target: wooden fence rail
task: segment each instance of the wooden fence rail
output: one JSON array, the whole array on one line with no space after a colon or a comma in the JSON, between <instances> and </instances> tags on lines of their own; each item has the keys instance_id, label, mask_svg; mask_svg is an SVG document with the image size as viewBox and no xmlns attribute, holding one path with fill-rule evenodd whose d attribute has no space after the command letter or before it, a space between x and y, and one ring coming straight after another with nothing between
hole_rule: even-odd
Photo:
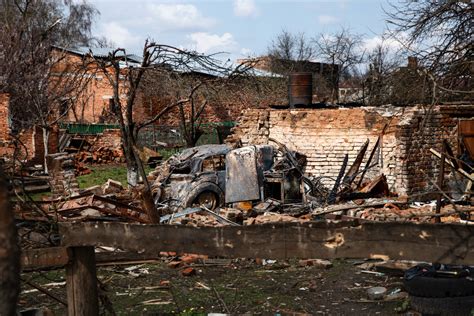
<instances>
[{"instance_id":1,"label":"wooden fence rail","mask_svg":"<svg viewBox=\"0 0 474 316\"><path fill-rule=\"evenodd\" d=\"M24 253L22 261L23 267L66 265L68 305L68 315L98 315L98 305L96 275L96 263L113 259L113 256L94 253L94 246L106 246L119 248L128 251L123 257L129 260L136 260L156 259L160 251L168 251L205 254L212 256L235 258L264 258L275 259L300 258L373 258L398 259L461 264L474 264L474 226L454 224L428 224L383 222L377 223L342 222L336 223L314 222L304 224L282 223L253 226L197 227L97 222L87 223L60 223L61 246L44 251L34 249Z\"/></svg>"}]
</instances>

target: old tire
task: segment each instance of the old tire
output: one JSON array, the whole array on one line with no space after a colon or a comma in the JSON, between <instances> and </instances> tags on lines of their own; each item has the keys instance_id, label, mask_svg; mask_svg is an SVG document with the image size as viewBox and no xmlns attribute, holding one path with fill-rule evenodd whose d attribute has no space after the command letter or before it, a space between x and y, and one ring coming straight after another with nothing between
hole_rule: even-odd
<instances>
[{"instance_id":1,"label":"old tire","mask_svg":"<svg viewBox=\"0 0 474 316\"><path fill-rule=\"evenodd\" d=\"M212 210L216 208L224 203L224 194L222 190L215 184L210 182L205 182L198 185L194 188L191 191L187 196L184 205L187 207L191 207L201 205L205 205L208 209ZM206 205L206 198L211 205ZM214 199L214 202L210 201L210 199Z\"/></svg>"},{"instance_id":2,"label":"old tire","mask_svg":"<svg viewBox=\"0 0 474 316\"><path fill-rule=\"evenodd\" d=\"M434 298L453 297L471 296L474 295L474 280L470 280L466 278L442 278L418 276L410 280L405 280L404 285L405 289L409 294L420 297L430 297Z\"/></svg>"},{"instance_id":3,"label":"old tire","mask_svg":"<svg viewBox=\"0 0 474 316\"><path fill-rule=\"evenodd\" d=\"M474 296L448 297L430 297L432 298L414 296L410 295L410 305L412 309L424 315L458 316L471 315L471 312L474 308Z\"/></svg>"},{"instance_id":4,"label":"old tire","mask_svg":"<svg viewBox=\"0 0 474 316\"><path fill-rule=\"evenodd\" d=\"M409 294L418 297L434 297L438 298L451 297L474 296L474 272L471 271L466 277L451 277L432 275L416 275L410 278L404 277L404 288ZM406 274L406 276L410 273L409 269Z\"/></svg>"}]
</instances>

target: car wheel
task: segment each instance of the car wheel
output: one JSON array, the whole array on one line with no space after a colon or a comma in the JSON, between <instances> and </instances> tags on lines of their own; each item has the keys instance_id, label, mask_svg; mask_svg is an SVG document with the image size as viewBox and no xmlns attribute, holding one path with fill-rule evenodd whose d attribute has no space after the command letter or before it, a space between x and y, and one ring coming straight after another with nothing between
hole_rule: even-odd
<instances>
[{"instance_id":1,"label":"car wheel","mask_svg":"<svg viewBox=\"0 0 474 316\"><path fill-rule=\"evenodd\" d=\"M404 281L404 288L409 294L418 297L438 297L442 298L447 297L457 297L474 296L474 272L470 269L465 270L466 275L461 277L452 277L439 275L432 271L431 265L418 265L406 271ZM450 271L450 267L448 264L445 271ZM427 272L420 272L420 270L425 271Z\"/></svg>"},{"instance_id":2,"label":"car wheel","mask_svg":"<svg viewBox=\"0 0 474 316\"><path fill-rule=\"evenodd\" d=\"M216 184L208 182L205 182L198 185L190 191L185 200L184 205L187 207L205 206L207 209L213 210L224 203L224 194L220 188Z\"/></svg>"},{"instance_id":3,"label":"car wheel","mask_svg":"<svg viewBox=\"0 0 474 316\"><path fill-rule=\"evenodd\" d=\"M193 208L194 207L199 206L203 206L210 210L214 210L217 207L218 203L218 199L215 193L210 191L204 191L198 195L192 203Z\"/></svg>"}]
</instances>

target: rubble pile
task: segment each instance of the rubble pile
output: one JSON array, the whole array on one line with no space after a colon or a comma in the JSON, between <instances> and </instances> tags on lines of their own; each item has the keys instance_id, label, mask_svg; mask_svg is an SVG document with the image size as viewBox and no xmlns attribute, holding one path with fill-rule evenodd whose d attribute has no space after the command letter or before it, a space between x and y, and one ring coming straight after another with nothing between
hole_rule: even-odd
<instances>
[{"instance_id":1,"label":"rubble pile","mask_svg":"<svg viewBox=\"0 0 474 316\"><path fill-rule=\"evenodd\" d=\"M278 222L294 222L301 223L317 220L405 221L432 222L439 218L441 222L456 222L471 223L472 206L465 198L461 203L446 199L425 203L410 203L407 197L398 197L389 190L385 176L381 174L370 179L364 179L367 168L359 171L368 143L364 144L352 165L348 169L347 156L341 167L339 175L330 189L318 178L307 178L304 174L305 157L291 151L284 145L276 142L276 146L262 145L234 148L227 145L206 145L187 149L159 165L148 176L156 208L161 212L160 223L191 226L256 225ZM32 212L22 209L17 212L17 218L45 220L52 218L56 221L84 221L93 220L150 223L141 195L141 188L127 189L119 182L109 179L104 185L78 190L73 171L88 172L84 163L74 163L74 156L62 153L49 157L51 172L53 176L53 198L39 203L40 212ZM149 149L141 153L144 159L162 159L159 155ZM96 153L85 155L78 153L82 157L90 157L96 161L108 159ZM370 167L371 154L365 165Z\"/></svg>"},{"instance_id":2,"label":"rubble pile","mask_svg":"<svg viewBox=\"0 0 474 316\"><path fill-rule=\"evenodd\" d=\"M77 152L76 157L76 161L80 163L87 164L96 164L119 163L124 163L123 151L119 148L115 149L107 147L100 147L92 152L88 151L81 151Z\"/></svg>"}]
</instances>

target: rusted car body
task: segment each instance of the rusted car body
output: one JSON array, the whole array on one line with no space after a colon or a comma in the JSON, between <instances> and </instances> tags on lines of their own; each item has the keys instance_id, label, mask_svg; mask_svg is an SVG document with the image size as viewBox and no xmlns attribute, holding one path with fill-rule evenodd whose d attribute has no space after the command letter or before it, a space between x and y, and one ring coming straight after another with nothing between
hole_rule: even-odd
<instances>
[{"instance_id":1,"label":"rusted car body","mask_svg":"<svg viewBox=\"0 0 474 316\"><path fill-rule=\"evenodd\" d=\"M290 165L281 151L270 145L262 145L250 146L234 149L226 145L204 145L187 149L173 157L162 165L160 175L153 184L156 206L167 205L173 210L200 205L212 210L219 206L226 204L245 201L258 201L270 197L277 199L283 202L301 201L302 196L301 187L302 176L295 167Z\"/></svg>"}]
</instances>

